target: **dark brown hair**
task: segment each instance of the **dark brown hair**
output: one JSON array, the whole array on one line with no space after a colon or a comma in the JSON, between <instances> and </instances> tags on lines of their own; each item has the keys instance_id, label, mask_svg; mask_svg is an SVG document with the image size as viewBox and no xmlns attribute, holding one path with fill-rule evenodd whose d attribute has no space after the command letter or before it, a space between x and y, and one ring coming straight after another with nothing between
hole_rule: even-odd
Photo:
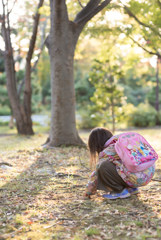
<instances>
[{"instance_id":1,"label":"dark brown hair","mask_svg":"<svg viewBox=\"0 0 161 240\"><path fill-rule=\"evenodd\" d=\"M88 141L88 145L90 152L91 157L90 160L90 166L92 169L92 166L96 164L96 160L99 153L103 150L105 142L110 139L113 135L110 130L109 130L105 128L100 128L96 127L98 128L94 128L90 133Z\"/></svg>"}]
</instances>

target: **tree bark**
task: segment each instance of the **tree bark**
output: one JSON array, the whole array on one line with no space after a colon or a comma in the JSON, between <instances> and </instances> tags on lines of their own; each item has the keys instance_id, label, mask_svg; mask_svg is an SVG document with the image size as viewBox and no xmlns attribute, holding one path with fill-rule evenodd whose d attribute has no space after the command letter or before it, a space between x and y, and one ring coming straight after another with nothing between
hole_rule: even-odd
<instances>
[{"instance_id":1,"label":"tree bark","mask_svg":"<svg viewBox=\"0 0 161 240\"><path fill-rule=\"evenodd\" d=\"M35 45L36 39L39 20L40 14L37 12L34 19L34 24L32 36L26 60L25 78L24 95L24 100L23 104L21 104L19 96L17 89L16 76L14 66L13 50L11 41L10 32L10 24L9 17L10 13L8 10L8 0L6 5L3 0L2 2L3 9L2 22L2 34L5 44L5 50L3 53L5 60L5 66L7 86L8 94L10 102L14 117L16 120L16 124L17 130L19 134L32 135L34 134L32 127L31 112L31 96L32 92L31 85L31 60ZM43 0L40 0L38 7L38 10L43 4Z\"/></svg>"},{"instance_id":2,"label":"tree bark","mask_svg":"<svg viewBox=\"0 0 161 240\"><path fill-rule=\"evenodd\" d=\"M157 59L156 74L156 100L155 107L158 114L157 115L157 126L159 123L159 63L160 59L158 57Z\"/></svg>"},{"instance_id":3,"label":"tree bark","mask_svg":"<svg viewBox=\"0 0 161 240\"><path fill-rule=\"evenodd\" d=\"M9 25L8 28L7 28L5 24L5 19L2 24L2 32L5 43L5 51L4 55L5 61L5 65L6 77L8 94L13 114L16 120L16 124L17 130L19 134L31 134L31 131L28 132L27 128L26 130L26 125L22 113L22 106L21 106L17 92L16 81L16 76L14 66L13 52L11 42L9 29ZM32 129L32 124L31 127Z\"/></svg>"},{"instance_id":4,"label":"tree bark","mask_svg":"<svg viewBox=\"0 0 161 240\"><path fill-rule=\"evenodd\" d=\"M76 127L75 110L75 102L74 79L73 69L74 59L74 54L76 45L80 34L83 28L88 21L108 4L111 0L106 0L100 4L101 0L90 0L86 6L79 12L73 22L68 19L68 14L66 5L64 0L50 0L51 18L51 26L50 33L46 41L46 45L48 48L50 57L51 73L51 116L50 137L50 141L48 145L52 147L56 146L65 145L85 145L81 139L78 134Z\"/></svg>"},{"instance_id":5,"label":"tree bark","mask_svg":"<svg viewBox=\"0 0 161 240\"><path fill-rule=\"evenodd\" d=\"M22 113L25 119L26 125L26 129L30 134L30 135L34 134L33 130L32 129L31 110L31 98L32 94L31 81L31 61L35 46L37 34L39 21L40 15L38 12L39 8L42 7L44 0L40 0L37 8L37 12L34 17L34 22L32 36L30 42L29 48L26 59L25 79L24 86L24 90L23 107L24 111Z\"/></svg>"},{"instance_id":6,"label":"tree bark","mask_svg":"<svg viewBox=\"0 0 161 240\"><path fill-rule=\"evenodd\" d=\"M112 102L111 106L112 110L112 123L113 135L115 132L115 115L114 108L113 95L112 97Z\"/></svg>"},{"instance_id":7,"label":"tree bark","mask_svg":"<svg viewBox=\"0 0 161 240\"><path fill-rule=\"evenodd\" d=\"M51 7L52 10L51 15L51 29L47 44L49 49L50 60L51 68L51 107L52 105L51 114L50 141L50 146L59 146L64 144L75 145L83 144L83 142L80 138L78 134L76 129L75 112L75 96L74 87L73 68L73 64L75 44L72 43L76 41L77 35L75 35L75 28L73 23L68 20L67 11L66 6L62 0L58 1L51 1L51 5L56 5Z\"/></svg>"},{"instance_id":8,"label":"tree bark","mask_svg":"<svg viewBox=\"0 0 161 240\"><path fill-rule=\"evenodd\" d=\"M11 115L9 123L9 128L12 129L14 128L14 120L13 122L14 118L13 115Z\"/></svg>"},{"instance_id":9,"label":"tree bark","mask_svg":"<svg viewBox=\"0 0 161 240\"><path fill-rule=\"evenodd\" d=\"M17 89L15 83L16 82L15 77L16 79L15 74L14 65L12 56L11 57L8 53L5 57L5 66L7 85L8 94L10 101L10 102L14 116L14 117L16 120L16 124L17 130L19 134L32 135L33 133L32 126L32 122L29 126L29 124L27 124L27 120L28 120L25 114L24 108L23 107L20 103L19 98L17 93ZM11 54L12 55L12 52Z\"/></svg>"}]
</instances>

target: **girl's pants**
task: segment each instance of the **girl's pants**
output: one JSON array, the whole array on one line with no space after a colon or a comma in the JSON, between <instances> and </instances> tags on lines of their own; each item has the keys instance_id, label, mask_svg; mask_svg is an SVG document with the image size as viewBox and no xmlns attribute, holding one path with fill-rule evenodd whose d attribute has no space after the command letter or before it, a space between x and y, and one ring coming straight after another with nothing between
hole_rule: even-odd
<instances>
[{"instance_id":1,"label":"girl's pants","mask_svg":"<svg viewBox=\"0 0 161 240\"><path fill-rule=\"evenodd\" d=\"M98 171L97 188L99 190L104 190L107 192L111 191L111 190L118 193L122 192L124 189L125 188L129 187L123 180L118 173L116 169L116 165L109 161L103 161L99 167Z\"/></svg>"}]
</instances>

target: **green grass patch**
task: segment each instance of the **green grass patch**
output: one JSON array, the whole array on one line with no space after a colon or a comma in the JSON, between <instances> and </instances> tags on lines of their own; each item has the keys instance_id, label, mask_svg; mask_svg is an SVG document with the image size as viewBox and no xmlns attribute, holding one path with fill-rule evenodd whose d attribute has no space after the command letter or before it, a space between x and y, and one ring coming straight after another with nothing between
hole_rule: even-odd
<instances>
[{"instance_id":1,"label":"green grass patch","mask_svg":"<svg viewBox=\"0 0 161 240\"><path fill-rule=\"evenodd\" d=\"M85 230L85 233L88 235L86 236L99 235L100 234L99 230L98 230L95 228L91 228L87 230Z\"/></svg>"},{"instance_id":2,"label":"green grass patch","mask_svg":"<svg viewBox=\"0 0 161 240\"><path fill-rule=\"evenodd\" d=\"M136 226L141 227L143 227L143 222L141 221L135 221Z\"/></svg>"}]
</instances>

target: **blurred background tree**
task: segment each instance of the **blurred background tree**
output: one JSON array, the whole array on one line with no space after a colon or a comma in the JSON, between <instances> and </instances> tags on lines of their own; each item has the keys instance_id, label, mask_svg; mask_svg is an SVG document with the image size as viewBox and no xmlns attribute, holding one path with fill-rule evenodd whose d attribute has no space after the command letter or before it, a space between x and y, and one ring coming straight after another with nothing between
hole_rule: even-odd
<instances>
[{"instance_id":1,"label":"blurred background tree","mask_svg":"<svg viewBox=\"0 0 161 240\"><path fill-rule=\"evenodd\" d=\"M113 76L113 83L122 93L123 103L114 97L116 101L115 108L115 116L116 128L120 127L135 126L143 127L148 126L154 126L161 123L161 115L159 111L161 104L160 71L161 63L158 64L158 83L156 78L157 68L157 57L160 57L161 52L160 41L160 32L161 24L160 5L159 1L141 1L132 0L128 1L116 1L112 2L91 20L86 25L81 34L76 47L74 67L74 71L76 102L76 106L77 126L83 128L90 128L98 125L109 126L112 130L112 118L106 115L106 117L101 112L100 107L96 99L97 94L99 101L103 106L105 103L105 94L110 92L110 78L108 64L110 64ZM32 114L50 114L51 104L50 64L48 53L46 48L44 48L39 59L38 65L32 75ZM23 58L25 57L31 33L31 22L33 11L30 11L32 2L26 1L26 5L22 4L26 14L15 25L15 32L12 37L17 54L14 59L17 60L17 72L16 74L18 83L22 82L24 75L23 69L24 63ZM11 114L5 83L4 63L0 54L0 115L6 115ZM43 16L41 19L38 38L32 61L32 67L37 60L44 35L42 30L46 26L46 34L49 30L49 21L44 20L50 15L48 2L42 10ZM75 12L82 9L78 1L68 1L67 6L70 19L74 21ZM107 89L103 88L104 82L99 80L99 71L93 72L95 63L103 66L107 64L106 68L102 70L107 81ZM107 100L106 105L106 112L111 113L111 106ZM92 74L97 75L97 83L93 79ZM87 0L82 0L82 6L86 6ZM123 72L122 76L117 75L117 71Z\"/></svg>"}]
</instances>

